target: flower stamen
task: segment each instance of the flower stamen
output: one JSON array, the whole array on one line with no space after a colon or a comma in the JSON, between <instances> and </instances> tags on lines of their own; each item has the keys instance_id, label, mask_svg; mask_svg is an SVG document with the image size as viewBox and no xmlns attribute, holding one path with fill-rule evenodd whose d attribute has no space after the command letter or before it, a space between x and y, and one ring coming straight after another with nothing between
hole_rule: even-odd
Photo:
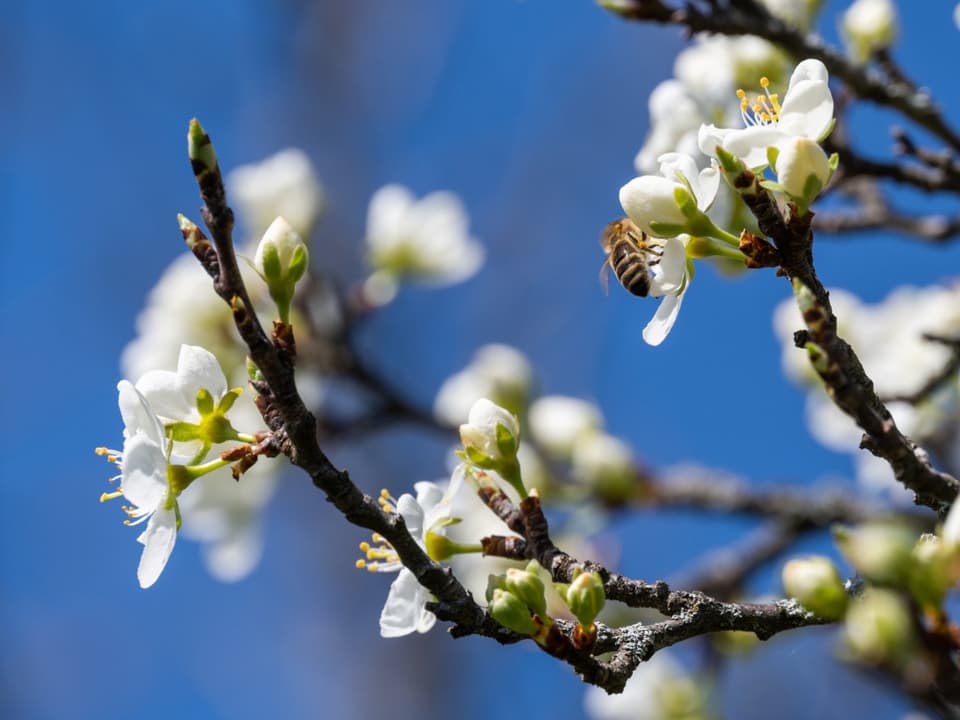
<instances>
[{"instance_id":1,"label":"flower stamen","mask_svg":"<svg viewBox=\"0 0 960 720\"><path fill-rule=\"evenodd\" d=\"M736 94L739 100L741 116L746 127L774 125L779 122L781 107L778 94L769 92L769 79L761 76L759 83L765 94L756 96L752 106L746 92L742 89L737 89Z\"/></svg>"}]
</instances>

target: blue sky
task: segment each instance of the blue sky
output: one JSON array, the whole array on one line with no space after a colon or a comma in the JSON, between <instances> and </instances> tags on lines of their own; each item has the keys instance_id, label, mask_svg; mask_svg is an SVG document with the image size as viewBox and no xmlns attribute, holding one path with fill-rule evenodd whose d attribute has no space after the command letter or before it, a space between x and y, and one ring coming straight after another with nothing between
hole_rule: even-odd
<instances>
[{"instance_id":1,"label":"blue sky","mask_svg":"<svg viewBox=\"0 0 960 720\"><path fill-rule=\"evenodd\" d=\"M648 91L668 75L681 40L677 31L626 24L587 3L505 2L184 2L163 3L7 3L0 11L0 107L0 223L7 255L0 269L0 306L11 325L2 366L7 379L3 418L8 450L0 457L5 520L0 529L0 708L17 718L291 717L366 717L386 700L400 717L485 716L512 707L577 716L583 690L567 668L526 647L501 649L480 638L452 641L441 633L389 642L379 639L375 622L388 582L351 569L361 532L338 518L304 478L291 470L267 516L267 548L261 568L239 585L221 586L204 574L195 545L181 544L158 586L142 592L133 577L139 546L111 512L96 502L108 469L91 449L118 442L121 425L116 406L119 352L130 339L145 294L181 248L175 213L194 214L199 203L184 151L187 121L198 115L212 135L226 169L294 144L311 155L328 190L331 209L318 233L312 261L348 281L361 277L363 224L368 196L382 184L401 181L419 194L446 188L461 194L490 257L483 273L462 286L436 291L410 288L368 325L359 341L376 365L416 402L428 407L439 384L485 342L509 342L530 355L543 391L584 396L601 404L610 428L654 466L695 459L765 482L808 483L825 476L850 477L850 460L819 447L805 432L802 395L783 378L770 317L789 287L768 272L731 280L700 270L676 329L662 348L648 348L639 335L655 305L599 286L599 231L618 214L617 189L632 176L632 159L646 132ZM849 671L816 674L831 651L828 637L777 640L731 672L722 701L748 719L767 701L834 709L840 682L850 682L874 717L895 717L887 695ZM960 248L919 246L894 237L864 235L817 243L818 266L824 281L875 301L901 283L927 284L955 275ZM672 513L617 521L609 532L626 551L628 567L649 579L678 572L704 550L738 537L746 523ZM329 448L365 489L377 491L388 472L393 489L438 476L448 445L404 429L366 442ZM954 117L960 109L953 72L958 30L948 22L951 2L915 3L904 21L902 60ZM884 113L858 112L858 141L885 151ZM740 709L738 695L757 691L756 709Z\"/></svg>"}]
</instances>

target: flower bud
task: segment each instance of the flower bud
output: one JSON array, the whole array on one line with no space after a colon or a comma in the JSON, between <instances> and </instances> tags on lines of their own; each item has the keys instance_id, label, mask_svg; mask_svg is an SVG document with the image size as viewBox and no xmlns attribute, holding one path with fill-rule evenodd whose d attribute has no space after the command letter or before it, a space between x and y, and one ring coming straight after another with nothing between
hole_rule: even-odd
<instances>
[{"instance_id":1,"label":"flower bud","mask_svg":"<svg viewBox=\"0 0 960 720\"><path fill-rule=\"evenodd\" d=\"M486 463L515 457L519 441L519 423L516 417L508 411L485 398L480 398L470 409L467 423L460 426L461 440L469 458L482 467Z\"/></svg>"},{"instance_id":2,"label":"flower bud","mask_svg":"<svg viewBox=\"0 0 960 720\"><path fill-rule=\"evenodd\" d=\"M834 538L845 559L866 579L877 584L904 587L913 562L912 553L914 542L912 533L903 526L887 523L872 523L852 529L838 528L834 530Z\"/></svg>"},{"instance_id":3,"label":"flower bud","mask_svg":"<svg viewBox=\"0 0 960 720\"><path fill-rule=\"evenodd\" d=\"M574 444L572 456L572 470L574 476L592 488L598 498L612 505L622 504L630 497L635 487L635 482L631 450L627 445L617 438L603 432L594 432L581 435Z\"/></svg>"},{"instance_id":4,"label":"flower bud","mask_svg":"<svg viewBox=\"0 0 960 720\"><path fill-rule=\"evenodd\" d=\"M575 443L578 438L601 427L603 423L600 411L593 403L567 396L542 396L532 403L529 412L529 425L531 436L548 453L558 459L569 459Z\"/></svg>"},{"instance_id":5,"label":"flower bud","mask_svg":"<svg viewBox=\"0 0 960 720\"><path fill-rule=\"evenodd\" d=\"M795 136L787 139L778 144L774 168L779 182L785 194L798 205L802 213L820 193L832 175L831 163L825 152L816 141L802 136Z\"/></svg>"},{"instance_id":6,"label":"flower bud","mask_svg":"<svg viewBox=\"0 0 960 720\"><path fill-rule=\"evenodd\" d=\"M290 305L296 284L305 273L308 262L308 251L306 245L291 225L282 217L277 217L264 234L257 248L254 260L255 267L268 286L271 297L277 305L280 318L284 323L288 322Z\"/></svg>"},{"instance_id":7,"label":"flower bud","mask_svg":"<svg viewBox=\"0 0 960 720\"><path fill-rule=\"evenodd\" d=\"M844 583L836 567L828 558L820 556L813 556L805 558L795 558L785 564L782 574L782 582L787 595L796 599L804 608L824 618L837 619L841 617L846 609L848 597L844 589Z\"/></svg>"},{"instance_id":8,"label":"flower bud","mask_svg":"<svg viewBox=\"0 0 960 720\"><path fill-rule=\"evenodd\" d=\"M842 17L841 28L848 45L848 51L856 62L865 62L873 52L890 46L897 33L897 20L895 8L891 0L856 0L847 10Z\"/></svg>"},{"instance_id":9,"label":"flower bud","mask_svg":"<svg viewBox=\"0 0 960 720\"><path fill-rule=\"evenodd\" d=\"M502 625L520 634L531 636L537 634L539 627L532 619L527 605L514 594L506 590L498 588L493 590L488 611Z\"/></svg>"},{"instance_id":10,"label":"flower bud","mask_svg":"<svg viewBox=\"0 0 960 720\"><path fill-rule=\"evenodd\" d=\"M570 584L565 588L558 586L562 596L571 611L582 625L587 626L591 625L599 614L605 604L605 594L602 581L597 572L580 572Z\"/></svg>"},{"instance_id":11,"label":"flower bud","mask_svg":"<svg viewBox=\"0 0 960 720\"><path fill-rule=\"evenodd\" d=\"M664 177L648 175L635 178L622 187L619 194L621 204L628 216L647 234L662 237L674 236L683 231L688 221L678 204L675 190L689 196L689 192L677 183ZM671 227L677 230L671 234L664 227ZM691 202L696 206L696 201L691 198ZM658 230L652 229L655 222Z\"/></svg>"},{"instance_id":12,"label":"flower bud","mask_svg":"<svg viewBox=\"0 0 960 720\"><path fill-rule=\"evenodd\" d=\"M909 610L902 598L893 592L876 588L869 588L860 599L851 604L845 619L844 640L847 648L861 661L876 664L890 664L901 667L909 656L914 644L913 621Z\"/></svg>"},{"instance_id":13,"label":"flower bud","mask_svg":"<svg viewBox=\"0 0 960 720\"><path fill-rule=\"evenodd\" d=\"M547 617L545 594L545 586L538 573L539 565L536 561L532 561L526 569L510 568L506 570L504 588L515 595L526 604L530 611L535 613L543 619Z\"/></svg>"}]
</instances>

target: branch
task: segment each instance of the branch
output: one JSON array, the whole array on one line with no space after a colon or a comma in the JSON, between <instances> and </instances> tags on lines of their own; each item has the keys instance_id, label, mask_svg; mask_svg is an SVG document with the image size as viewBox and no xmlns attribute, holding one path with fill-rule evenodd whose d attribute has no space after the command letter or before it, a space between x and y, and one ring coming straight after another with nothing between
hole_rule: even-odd
<instances>
[{"instance_id":1,"label":"branch","mask_svg":"<svg viewBox=\"0 0 960 720\"><path fill-rule=\"evenodd\" d=\"M705 11L687 2L682 8L673 8L658 0L619 0L609 5L613 11L627 19L685 26L690 33L705 32L727 35L751 35L763 38L779 46L796 59L815 58L821 60L834 76L841 78L860 98L895 109L940 139L956 151L960 151L960 136L946 121L938 108L926 92L917 89L898 72L895 76L875 72L863 66L855 64L814 34L808 35L773 16L758 2L708 3Z\"/></svg>"},{"instance_id":2,"label":"branch","mask_svg":"<svg viewBox=\"0 0 960 720\"><path fill-rule=\"evenodd\" d=\"M796 333L795 342L798 347L807 349L814 367L824 382L826 390L838 407L851 417L865 432L861 446L889 463L898 481L915 493L915 502L933 508L943 517L957 496L960 485L954 477L933 468L925 451L900 432L887 408L876 394L872 381L867 375L853 349L836 334L837 320L830 305L829 294L817 276L813 265L811 221L812 212L800 217L791 203L788 218L783 216L772 194L760 185L759 177L742 168L731 181L757 219L760 230L773 241L781 255L781 271L791 279L807 329Z\"/></svg>"}]
</instances>

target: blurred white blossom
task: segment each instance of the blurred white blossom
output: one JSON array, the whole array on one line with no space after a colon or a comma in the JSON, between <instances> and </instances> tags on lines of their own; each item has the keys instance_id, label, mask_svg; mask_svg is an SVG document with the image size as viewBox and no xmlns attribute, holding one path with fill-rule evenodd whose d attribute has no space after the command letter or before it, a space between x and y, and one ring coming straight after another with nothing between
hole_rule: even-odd
<instances>
[{"instance_id":1,"label":"blurred white blossom","mask_svg":"<svg viewBox=\"0 0 960 720\"><path fill-rule=\"evenodd\" d=\"M530 437L548 453L558 458L569 458L577 438L602 427L603 419L600 410L595 404L577 398L558 395L541 396L531 404L528 419Z\"/></svg>"},{"instance_id":2,"label":"blurred white blossom","mask_svg":"<svg viewBox=\"0 0 960 720\"><path fill-rule=\"evenodd\" d=\"M311 162L303 151L289 147L255 164L241 166L230 172L226 179L229 197L233 206L245 224L252 242L258 240L277 216L283 216L303 238L309 238L325 206L325 193Z\"/></svg>"},{"instance_id":3,"label":"blurred white blossom","mask_svg":"<svg viewBox=\"0 0 960 720\"><path fill-rule=\"evenodd\" d=\"M368 301L375 306L392 300L401 281L409 279L444 285L462 282L476 273L484 262L485 254L483 246L469 234L467 214L459 198L450 192L433 192L418 201L407 188L399 185L388 185L379 189L371 198L367 218L366 242L368 259L374 271L363 287Z\"/></svg>"},{"instance_id":4,"label":"blurred white blossom","mask_svg":"<svg viewBox=\"0 0 960 720\"><path fill-rule=\"evenodd\" d=\"M659 650L653 657L638 666L620 694L609 694L602 689L594 686L587 688L584 703L586 714L593 720L701 720L708 717L704 692L667 650Z\"/></svg>"},{"instance_id":5,"label":"blurred white blossom","mask_svg":"<svg viewBox=\"0 0 960 720\"><path fill-rule=\"evenodd\" d=\"M858 62L865 62L875 50L888 47L895 39L897 32L897 13L892 0L855 0L842 16L841 27L850 55Z\"/></svg>"},{"instance_id":6,"label":"blurred white blossom","mask_svg":"<svg viewBox=\"0 0 960 720\"><path fill-rule=\"evenodd\" d=\"M533 370L525 355L513 347L502 344L488 344L479 348L465 368L446 379L438 391L433 408L434 415L440 421L452 426L458 426L465 421L473 404L482 397L486 397L516 414L523 413L533 380Z\"/></svg>"},{"instance_id":7,"label":"blurred white blossom","mask_svg":"<svg viewBox=\"0 0 960 720\"><path fill-rule=\"evenodd\" d=\"M844 290L830 290L831 303L838 320L838 334L852 345L880 396L900 396L914 393L943 368L952 351L943 344L923 339L925 332L955 338L960 332L960 282L949 285L924 288L899 287L877 305L868 305ZM808 387L807 404L808 427L815 438L827 447L842 452L854 453L858 479L867 487L874 489L884 488L899 498L909 498L907 491L893 481L892 471L886 463L858 449L862 431L826 395L804 352L793 345L793 333L804 326L795 302L792 298L780 304L774 314L774 327L784 346L783 363L787 377ZM888 408L902 431L922 444L929 440L938 460L954 469L960 442L960 379L954 378L925 402L915 406L905 402L889 402Z\"/></svg>"}]
</instances>

